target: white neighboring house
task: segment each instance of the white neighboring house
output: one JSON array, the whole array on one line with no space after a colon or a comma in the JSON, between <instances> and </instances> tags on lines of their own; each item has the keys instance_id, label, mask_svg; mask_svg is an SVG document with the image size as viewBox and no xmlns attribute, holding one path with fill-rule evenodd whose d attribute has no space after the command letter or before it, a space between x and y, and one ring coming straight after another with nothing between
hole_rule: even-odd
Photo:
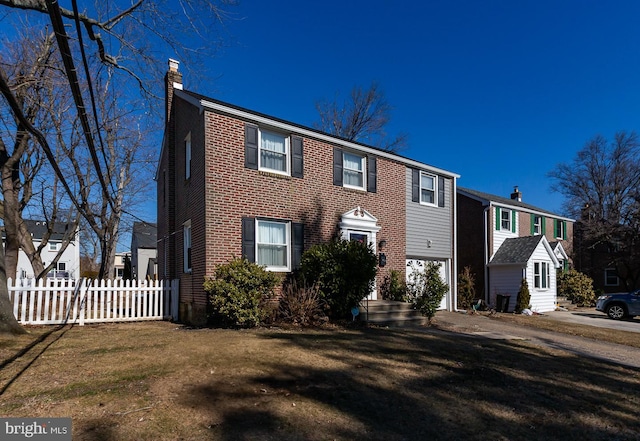
<instances>
[{"instance_id":1,"label":"white neighboring house","mask_svg":"<svg viewBox=\"0 0 640 441\"><path fill-rule=\"evenodd\" d=\"M133 280L140 280L148 278L153 280L157 279L157 226L155 223L139 222L134 222L132 234L131 249L131 275Z\"/></svg>"},{"instance_id":2,"label":"white neighboring house","mask_svg":"<svg viewBox=\"0 0 640 441\"><path fill-rule=\"evenodd\" d=\"M74 239L70 242L58 260L56 265L53 270L49 272L48 277L76 279L80 277L80 249L78 241L80 231L76 230ZM67 224L57 223L54 228L54 230L46 245L41 252L41 257L45 267L51 263L62 248L62 240ZM27 229L31 233L34 245L38 249L47 230L47 223L43 221L24 219ZM28 279L35 277L31 264L26 254L20 249L18 257L18 262L16 274L16 278Z\"/></svg>"},{"instance_id":3,"label":"white neighboring house","mask_svg":"<svg viewBox=\"0 0 640 441\"><path fill-rule=\"evenodd\" d=\"M115 255L113 280L120 280L124 278L125 265L126 259L131 257L129 252L120 252Z\"/></svg>"}]
</instances>

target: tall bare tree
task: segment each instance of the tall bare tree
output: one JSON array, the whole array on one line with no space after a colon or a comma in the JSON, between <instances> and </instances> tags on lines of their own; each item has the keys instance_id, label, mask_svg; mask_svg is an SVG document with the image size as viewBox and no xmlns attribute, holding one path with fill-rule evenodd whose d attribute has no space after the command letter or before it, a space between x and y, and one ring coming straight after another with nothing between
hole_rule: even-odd
<instances>
[{"instance_id":1,"label":"tall bare tree","mask_svg":"<svg viewBox=\"0 0 640 441\"><path fill-rule=\"evenodd\" d=\"M640 288L640 142L636 133L618 132L611 141L599 135L587 142L571 163L561 163L548 175L555 180L554 189L565 196L565 207L570 214L579 220L576 226L576 242L574 246L574 262L579 266L579 270L589 273L592 277L601 279L605 268L615 268L627 289Z\"/></svg>"},{"instance_id":2,"label":"tall bare tree","mask_svg":"<svg viewBox=\"0 0 640 441\"><path fill-rule=\"evenodd\" d=\"M318 101L315 106L321 120L314 126L322 131L353 141L360 142L391 151L396 152L406 147L407 138L405 134L400 134L395 137L389 137L385 131L391 118L392 107L387 101L385 95L375 81L366 90L361 87L354 87L347 99L341 101L337 98L333 101Z\"/></svg>"},{"instance_id":3,"label":"tall bare tree","mask_svg":"<svg viewBox=\"0 0 640 441\"><path fill-rule=\"evenodd\" d=\"M226 0L184 0L180 2L149 0L138 0L121 9L118 2L96 2L90 9L83 5L81 11L74 0L72 11L61 7L56 0L0 0L0 6L22 12L31 12L44 18L43 23L50 21L62 61L59 68L67 77L70 91L75 103L75 112L69 113L80 122L81 129L75 129L70 136L81 133L85 141L79 143L66 155L74 172L73 176L79 181L81 176L85 177L84 184L95 187L98 181L101 194L98 198L92 197L96 192L83 187L72 189L53 152L44 126L31 120L10 86L13 80L0 71L0 90L20 126L19 136L36 140L65 190L68 200L101 237L101 275L106 274L117 237L123 201L123 191L131 178L129 171L118 168L112 181L110 165L114 163L121 164L117 158L121 147L109 133L108 115L98 116L93 86L95 80L89 70L90 60L84 49L89 49L107 69L102 69L103 85L109 81L112 85L109 90L126 90L130 81L135 82L147 99L152 95L154 80L159 83L164 72L164 63L160 63L156 57L158 45L162 45L186 60L209 56L216 47L215 29L225 13L220 5L234 3ZM85 167L84 158L76 150L81 146L89 151L93 173ZM0 291L6 288L6 274L3 259L0 263ZM3 301L0 305L0 321L12 315ZM199 49L194 49L194 36L204 42ZM112 125L113 133L120 133L120 127ZM126 73L114 80L115 72ZM10 164L14 173L16 165Z\"/></svg>"}]
</instances>

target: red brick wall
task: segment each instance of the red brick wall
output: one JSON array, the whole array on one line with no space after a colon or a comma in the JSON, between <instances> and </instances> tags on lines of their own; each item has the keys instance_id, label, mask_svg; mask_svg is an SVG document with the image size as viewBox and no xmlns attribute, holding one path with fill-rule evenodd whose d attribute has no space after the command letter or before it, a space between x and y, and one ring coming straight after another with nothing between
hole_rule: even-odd
<instances>
[{"instance_id":1,"label":"red brick wall","mask_svg":"<svg viewBox=\"0 0 640 441\"><path fill-rule=\"evenodd\" d=\"M180 117L176 132L176 199L175 270L181 279L181 302L200 307L207 304L202 285L205 276L213 275L215 266L241 254L241 217L271 217L305 223L305 247L328 240L337 232L341 214L359 206L378 218L378 225L382 227L377 234L377 240L386 239L387 266L380 271L378 286L389 270L396 269L404 275L405 263L405 165L377 157L377 193L351 190L332 185L332 145L310 138L304 138L304 179L284 177L244 168L244 122L235 118L207 111L201 116L196 108L174 99L174 106ZM184 274L182 270L182 223L188 219L192 221L192 274ZM181 152L183 139L190 130L192 139L192 178L184 182L184 156Z\"/></svg>"},{"instance_id":2,"label":"red brick wall","mask_svg":"<svg viewBox=\"0 0 640 441\"><path fill-rule=\"evenodd\" d=\"M458 194L457 198L458 210L457 228L458 236L458 251L457 255L458 265L458 273L462 272L465 266L469 266L472 272L475 276L475 285L476 295L479 299L484 297L484 248L485 232L483 228L484 222L483 223L484 209L482 203L471 198ZM489 224L491 227L491 216L489 212L488 217Z\"/></svg>"}]
</instances>

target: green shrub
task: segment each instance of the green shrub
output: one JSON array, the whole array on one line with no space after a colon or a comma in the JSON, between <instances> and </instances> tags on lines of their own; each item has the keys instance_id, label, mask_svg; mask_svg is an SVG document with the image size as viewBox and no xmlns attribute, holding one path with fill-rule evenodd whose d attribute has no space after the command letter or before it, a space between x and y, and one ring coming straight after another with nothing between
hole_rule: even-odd
<instances>
[{"instance_id":1,"label":"green shrub","mask_svg":"<svg viewBox=\"0 0 640 441\"><path fill-rule=\"evenodd\" d=\"M280 301L278 315L279 320L284 322L302 326L317 325L325 322L327 318L324 309L325 302L323 300L317 285L307 286L298 282L294 279L285 285Z\"/></svg>"},{"instance_id":2,"label":"green shrub","mask_svg":"<svg viewBox=\"0 0 640 441\"><path fill-rule=\"evenodd\" d=\"M380 288L382 299L385 300L407 302L407 292L406 283L401 278L401 273L396 270L391 270L384 278Z\"/></svg>"},{"instance_id":3,"label":"green shrub","mask_svg":"<svg viewBox=\"0 0 640 441\"><path fill-rule=\"evenodd\" d=\"M520 288L517 295L515 310L516 313L522 313L523 310L530 307L530 302L531 298L527 280L523 278L521 284Z\"/></svg>"},{"instance_id":4,"label":"green shrub","mask_svg":"<svg viewBox=\"0 0 640 441\"><path fill-rule=\"evenodd\" d=\"M457 300L459 308L468 310L472 308L476 298L475 287L475 277L469 266L466 266L458 277L458 293Z\"/></svg>"},{"instance_id":5,"label":"green shrub","mask_svg":"<svg viewBox=\"0 0 640 441\"><path fill-rule=\"evenodd\" d=\"M559 275L557 280L558 282L558 295L565 297L573 303L582 306L591 306L595 305L597 297L593 287L593 280L588 276L573 269Z\"/></svg>"},{"instance_id":6,"label":"green shrub","mask_svg":"<svg viewBox=\"0 0 640 441\"><path fill-rule=\"evenodd\" d=\"M431 321L441 303L443 297L449 289L448 285L440 278L440 264L435 262L427 262L425 266L424 270L419 270L414 267L407 283L407 291L409 299L417 310Z\"/></svg>"},{"instance_id":7,"label":"green shrub","mask_svg":"<svg viewBox=\"0 0 640 441\"><path fill-rule=\"evenodd\" d=\"M213 323L234 327L253 327L259 325L267 314L267 301L273 297L273 290L280 279L276 274L267 271L262 267L245 259L236 258L225 264L219 265L216 269L213 278L207 278L203 284L211 306L211 319Z\"/></svg>"},{"instance_id":8,"label":"green shrub","mask_svg":"<svg viewBox=\"0 0 640 441\"><path fill-rule=\"evenodd\" d=\"M373 289L375 277L377 270L377 257L370 247L358 241L334 240L327 243L313 246L304 252L301 259L300 275L302 282L308 285L317 285L321 296L328 306L330 316L334 318L344 318L349 316L351 309L359 304Z\"/></svg>"}]
</instances>

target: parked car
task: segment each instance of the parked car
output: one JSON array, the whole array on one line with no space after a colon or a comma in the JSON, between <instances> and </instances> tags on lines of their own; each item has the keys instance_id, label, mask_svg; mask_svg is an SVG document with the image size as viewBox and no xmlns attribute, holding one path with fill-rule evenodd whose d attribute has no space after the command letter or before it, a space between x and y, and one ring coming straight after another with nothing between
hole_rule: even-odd
<instances>
[{"instance_id":1,"label":"parked car","mask_svg":"<svg viewBox=\"0 0 640 441\"><path fill-rule=\"evenodd\" d=\"M597 299L596 310L606 313L611 319L621 319L627 317L633 317L640 314L640 289L627 293L619 293L602 295Z\"/></svg>"}]
</instances>

